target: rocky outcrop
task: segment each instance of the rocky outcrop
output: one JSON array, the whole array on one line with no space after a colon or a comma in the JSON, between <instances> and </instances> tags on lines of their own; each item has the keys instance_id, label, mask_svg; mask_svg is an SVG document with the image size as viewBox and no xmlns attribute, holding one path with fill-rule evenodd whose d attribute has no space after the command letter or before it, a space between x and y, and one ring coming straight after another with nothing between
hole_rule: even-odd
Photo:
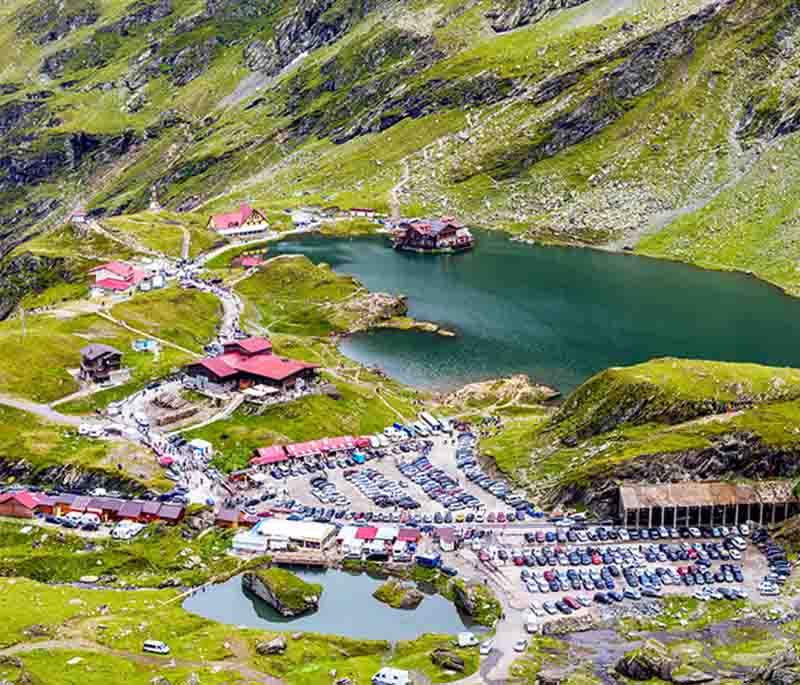
<instances>
[{"instance_id":1,"label":"rocky outcrop","mask_svg":"<svg viewBox=\"0 0 800 685\"><path fill-rule=\"evenodd\" d=\"M762 667L750 678L749 682L761 685L800 685L800 660L797 653L794 649L789 649L771 658L768 664Z\"/></svg>"},{"instance_id":2,"label":"rocky outcrop","mask_svg":"<svg viewBox=\"0 0 800 685\"><path fill-rule=\"evenodd\" d=\"M346 125L334 129L330 134L333 141L338 144L344 143L358 136L383 131L407 118L419 118L442 110L454 108L469 108L475 106L492 104L508 97L514 89L514 80L506 78L500 78L492 74L484 73L473 77L451 81L436 79L427 81L421 86L408 90L400 89L400 92L372 106ZM354 89L354 97L359 98L358 90Z\"/></svg>"},{"instance_id":3,"label":"rocky outcrop","mask_svg":"<svg viewBox=\"0 0 800 685\"><path fill-rule=\"evenodd\" d=\"M246 46L244 53L245 64L251 71L257 71L273 76L301 55L312 51L337 39L362 18L377 4L377 0L353 0L347 9L335 7L335 0L301 0L291 15L279 23L274 32L274 38L268 42L257 40L253 41Z\"/></svg>"},{"instance_id":4,"label":"rocky outcrop","mask_svg":"<svg viewBox=\"0 0 800 685\"><path fill-rule=\"evenodd\" d=\"M385 603L394 608L407 610L414 609L421 603L424 598L424 594L412 583L405 582L397 579L390 579L374 591L373 596L380 601Z\"/></svg>"},{"instance_id":5,"label":"rocky outcrop","mask_svg":"<svg viewBox=\"0 0 800 685\"><path fill-rule=\"evenodd\" d=\"M166 74L174 85L180 87L186 85L200 76L207 70L221 44L217 37L211 37L203 41L189 45L175 52L162 54L159 44L151 45L135 62L133 66L123 80L125 87L130 91L136 92L147 84L151 80Z\"/></svg>"},{"instance_id":6,"label":"rocky outcrop","mask_svg":"<svg viewBox=\"0 0 800 685\"><path fill-rule=\"evenodd\" d=\"M245 590L251 593L269 605L283 616L289 617L297 616L317 610L322 589L320 585L305 582L291 572L277 568L270 568L247 572L242 575L242 585Z\"/></svg>"},{"instance_id":7,"label":"rocky outcrop","mask_svg":"<svg viewBox=\"0 0 800 685\"><path fill-rule=\"evenodd\" d=\"M41 292L52 285L61 282L69 282L73 278L63 258L56 258L24 252L0 263L0 320L6 318L26 295Z\"/></svg>"},{"instance_id":8,"label":"rocky outcrop","mask_svg":"<svg viewBox=\"0 0 800 685\"><path fill-rule=\"evenodd\" d=\"M562 617L552 620L546 621L542 626L542 634L548 636L560 636L578 632L584 632L597 629L600 625L598 618L592 614L583 614L579 615Z\"/></svg>"},{"instance_id":9,"label":"rocky outcrop","mask_svg":"<svg viewBox=\"0 0 800 685\"><path fill-rule=\"evenodd\" d=\"M590 487L586 484L573 484L557 487L551 494L550 502L560 505L584 504L599 514L611 514L618 511L619 483L624 482L657 484L687 481L710 481L727 480L732 478L745 479L793 478L800 475L800 448L767 444L759 436L749 433L737 433L717 436L710 447L685 450L672 453L656 453L643 455L617 466L605 469L593 478Z\"/></svg>"},{"instance_id":10,"label":"rocky outcrop","mask_svg":"<svg viewBox=\"0 0 800 685\"><path fill-rule=\"evenodd\" d=\"M497 32L505 32L521 26L538 22L550 13L580 5L588 0L511 0L511 2L505 2L493 8L486 16L490 19L493 30Z\"/></svg>"},{"instance_id":11,"label":"rocky outcrop","mask_svg":"<svg viewBox=\"0 0 800 685\"><path fill-rule=\"evenodd\" d=\"M548 93L548 98L536 97L536 102L543 102L550 98L561 97L600 65L616 64L612 70L594 83L591 89L578 100L578 104L556 114L547 122L543 124L532 142L522 142L484 159L480 165L482 174L490 169L495 178L513 178L531 166L595 136L619 119L644 94L651 91L664 79L672 64L693 52L697 36L719 15L733 4L733 0L719 0L690 15L603 57L601 63L587 62L573 72L560 75L546 87L541 86L536 91ZM464 169L452 175L455 182L466 180L473 173L471 169ZM559 82L563 87L552 87Z\"/></svg>"},{"instance_id":12,"label":"rocky outcrop","mask_svg":"<svg viewBox=\"0 0 800 685\"><path fill-rule=\"evenodd\" d=\"M443 670L462 673L465 671L465 664L464 660L461 656L450 650L444 649L436 649L431 654L431 662Z\"/></svg>"},{"instance_id":13,"label":"rocky outcrop","mask_svg":"<svg viewBox=\"0 0 800 685\"><path fill-rule=\"evenodd\" d=\"M42 101L27 99L29 100L13 100L0 106L0 136L4 136L18 128L31 126L33 123L31 115L39 110L47 111L45 105Z\"/></svg>"},{"instance_id":14,"label":"rocky outcrop","mask_svg":"<svg viewBox=\"0 0 800 685\"><path fill-rule=\"evenodd\" d=\"M138 482L120 475L100 469L81 468L70 464L57 464L49 467L35 468L31 463L24 460L12 459L0 454L0 479L6 482L21 482L37 487L47 489L53 488L64 491L73 491L88 492L99 487L111 491L117 491L132 495L141 495L148 492L147 488Z\"/></svg>"},{"instance_id":15,"label":"rocky outcrop","mask_svg":"<svg viewBox=\"0 0 800 685\"><path fill-rule=\"evenodd\" d=\"M0 159L0 192L39 184L62 172L75 170L85 163L101 165L114 160L128 152L139 139L133 131L128 131L115 135L97 135L81 132L52 136L43 143L37 151L31 151L22 148L5 150Z\"/></svg>"},{"instance_id":16,"label":"rocky outcrop","mask_svg":"<svg viewBox=\"0 0 800 685\"><path fill-rule=\"evenodd\" d=\"M262 656L269 656L281 654L286 650L288 644L284 636L278 636L273 639L268 641L258 642L256 645L256 652Z\"/></svg>"},{"instance_id":17,"label":"rocky outcrop","mask_svg":"<svg viewBox=\"0 0 800 685\"><path fill-rule=\"evenodd\" d=\"M35 43L42 45L57 41L78 29L96 23L100 16L96 3L92 1L60 0L37 0L26 6L20 13L17 31L20 35L33 34Z\"/></svg>"},{"instance_id":18,"label":"rocky outcrop","mask_svg":"<svg viewBox=\"0 0 800 685\"><path fill-rule=\"evenodd\" d=\"M625 677L639 681L645 681L655 679L670 681L673 671L678 664L670 655L666 646L655 640L647 640L641 647L626 654L616 663L615 668L616 672Z\"/></svg>"},{"instance_id":19,"label":"rocky outcrop","mask_svg":"<svg viewBox=\"0 0 800 685\"><path fill-rule=\"evenodd\" d=\"M492 627L499 617L502 610L499 602L492 594L488 587L478 582L454 581L452 585L454 603L459 610L470 617L478 624Z\"/></svg>"}]
</instances>

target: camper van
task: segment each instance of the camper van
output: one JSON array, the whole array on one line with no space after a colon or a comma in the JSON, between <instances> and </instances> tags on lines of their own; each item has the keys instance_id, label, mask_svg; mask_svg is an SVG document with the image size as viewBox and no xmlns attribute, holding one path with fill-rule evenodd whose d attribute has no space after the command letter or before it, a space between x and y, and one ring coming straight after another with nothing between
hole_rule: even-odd
<instances>
[{"instance_id":1,"label":"camper van","mask_svg":"<svg viewBox=\"0 0 800 685\"><path fill-rule=\"evenodd\" d=\"M149 639L144 641L142 651L165 655L170 653L170 649L163 641Z\"/></svg>"}]
</instances>

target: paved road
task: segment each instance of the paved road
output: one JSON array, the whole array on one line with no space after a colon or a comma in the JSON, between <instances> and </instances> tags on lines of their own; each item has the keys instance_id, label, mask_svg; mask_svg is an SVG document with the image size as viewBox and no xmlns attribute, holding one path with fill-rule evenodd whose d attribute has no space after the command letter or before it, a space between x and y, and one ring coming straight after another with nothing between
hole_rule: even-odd
<instances>
[{"instance_id":1,"label":"paved road","mask_svg":"<svg viewBox=\"0 0 800 685\"><path fill-rule=\"evenodd\" d=\"M56 411L47 405L23 399L0 395L0 405L11 407L25 412L33 414L49 422L77 427L88 420L85 417L65 415Z\"/></svg>"}]
</instances>

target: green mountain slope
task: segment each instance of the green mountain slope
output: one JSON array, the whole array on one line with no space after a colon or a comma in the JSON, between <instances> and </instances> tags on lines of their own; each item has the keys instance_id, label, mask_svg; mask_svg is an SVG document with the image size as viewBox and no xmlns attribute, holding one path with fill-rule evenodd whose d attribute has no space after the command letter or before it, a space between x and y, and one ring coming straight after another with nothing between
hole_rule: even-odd
<instances>
[{"instance_id":1,"label":"green mountain slope","mask_svg":"<svg viewBox=\"0 0 800 685\"><path fill-rule=\"evenodd\" d=\"M144 211L153 197L170 210L206 212L249 199L273 210L302 204L367 205L407 212L453 212L476 224L511 230L529 239L639 246L642 252L718 267L750 270L793 291L798 289L793 234L797 132L796 39L800 17L794 0L409 0L9 0L0 10L0 251L6 253L33 232L58 223L79 203L102 215Z\"/></svg>"},{"instance_id":2,"label":"green mountain slope","mask_svg":"<svg viewBox=\"0 0 800 685\"><path fill-rule=\"evenodd\" d=\"M674 482L683 480L754 479L773 477L797 477L800 472L800 371L756 365L665 358L633 366L605 370L579 386L547 421L536 415L528 421L528 429L512 424L511 445L502 433L483 442L483 450L496 458L499 465L552 504L587 505L601 511L616 511L617 485L621 482ZM524 458L514 452L523 446ZM521 435L522 446L513 444ZM507 451L516 457L509 460Z\"/></svg>"}]
</instances>

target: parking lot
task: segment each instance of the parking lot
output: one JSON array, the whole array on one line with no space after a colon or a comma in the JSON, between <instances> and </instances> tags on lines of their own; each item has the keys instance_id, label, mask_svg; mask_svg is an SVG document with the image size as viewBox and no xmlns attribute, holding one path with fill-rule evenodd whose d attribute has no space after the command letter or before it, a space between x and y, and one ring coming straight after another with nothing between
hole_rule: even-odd
<instances>
[{"instance_id":1,"label":"parking lot","mask_svg":"<svg viewBox=\"0 0 800 685\"><path fill-rule=\"evenodd\" d=\"M263 483L241 491L240 496L251 513L277 508L289 511L293 515L340 522L356 520L397 521L423 524L504 522L532 520L543 515L501 479L490 478L480 467L475 450L475 438L470 434L435 433L423 438L409 439L344 455L306 458L272 467L266 471ZM276 496L264 497L274 491Z\"/></svg>"},{"instance_id":2,"label":"parking lot","mask_svg":"<svg viewBox=\"0 0 800 685\"><path fill-rule=\"evenodd\" d=\"M790 571L785 553L771 541L763 529L753 530L743 526L736 529L699 529L630 531L620 528L587 528L519 530L481 538L465 546L460 553L501 585L514 606L524 608L522 623L533 633L544 622L558 616L584 613L619 604L634 609L637 603L677 594L693 597L701 602L743 599L765 601L778 594ZM599 540L598 530L603 531L604 541ZM640 538L631 541L631 533Z\"/></svg>"}]
</instances>

